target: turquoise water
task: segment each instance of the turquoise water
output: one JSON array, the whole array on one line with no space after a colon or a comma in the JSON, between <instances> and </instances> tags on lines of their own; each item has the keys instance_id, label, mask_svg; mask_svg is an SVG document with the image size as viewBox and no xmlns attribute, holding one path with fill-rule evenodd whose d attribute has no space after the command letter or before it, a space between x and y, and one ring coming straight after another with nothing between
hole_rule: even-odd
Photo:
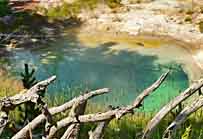
<instances>
[{"instance_id":1,"label":"turquoise water","mask_svg":"<svg viewBox=\"0 0 203 139\"><path fill-rule=\"evenodd\" d=\"M9 62L7 68L18 75L20 71L22 71L24 63L27 63L38 70L36 74L38 80L42 80L52 75L57 75L57 81L49 87L49 95L63 95L65 99L69 99L77 95L82 91L108 87L113 91L109 94L97 97L92 101L108 105L111 104L116 106L119 105L126 105L132 102L137 95L144 89L150 85L163 73L171 67L172 71L162 86L155 92L145 100L144 105L141 109L147 111L153 111L158 109L181 91L185 89L188 85L188 77L180 65L174 61L172 61L161 63L156 55L147 55L135 51L119 50L115 53L109 53L112 46L119 44L110 42L101 44L97 44L97 47L92 48L84 46L81 42L71 39L66 38L58 40L54 44L53 41L50 45L32 49L19 49L15 50L8 60ZM141 46L140 49L146 49Z\"/></svg>"}]
</instances>

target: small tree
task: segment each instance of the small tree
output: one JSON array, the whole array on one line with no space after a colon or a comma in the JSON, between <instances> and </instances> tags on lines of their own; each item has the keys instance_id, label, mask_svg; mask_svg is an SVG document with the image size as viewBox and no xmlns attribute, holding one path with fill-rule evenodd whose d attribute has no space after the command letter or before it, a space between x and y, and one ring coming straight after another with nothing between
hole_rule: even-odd
<instances>
[{"instance_id":1,"label":"small tree","mask_svg":"<svg viewBox=\"0 0 203 139\"><path fill-rule=\"evenodd\" d=\"M31 69L31 72L28 65L29 64L24 64L24 72L21 72L21 74L23 85L25 89L29 89L37 83L37 81L34 74L35 74L35 69ZM27 102L26 104L25 102L24 109L25 110L23 110L25 114L24 118L23 119L24 123L28 121L31 121L35 116L39 114L39 109L37 108L35 108L35 104L31 102Z\"/></svg>"},{"instance_id":2,"label":"small tree","mask_svg":"<svg viewBox=\"0 0 203 139\"><path fill-rule=\"evenodd\" d=\"M23 85L25 89L29 89L34 85L37 83L36 79L34 75L35 73L35 69L32 69L30 73L28 64L24 64L24 72L21 72L21 74Z\"/></svg>"}]
</instances>

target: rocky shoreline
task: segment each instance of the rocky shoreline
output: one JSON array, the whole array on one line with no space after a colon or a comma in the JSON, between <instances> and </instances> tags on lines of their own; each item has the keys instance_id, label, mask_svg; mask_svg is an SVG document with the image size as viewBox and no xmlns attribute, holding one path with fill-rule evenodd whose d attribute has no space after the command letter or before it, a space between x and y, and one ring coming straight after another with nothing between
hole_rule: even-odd
<instances>
[{"instance_id":1,"label":"rocky shoreline","mask_svg":"<svg viewBox=\"0 0 203 139\"><path fill-rule=\"evenodd\" d=\"M126 3L123 7L116 9L112 10L105 6L104 5L99 7L93 13L84 12L79 15L79 18L83 20L85 24L81 31L82 32L86 32L91 33L103 31L105 30L108 33L116 33L114 34L123 33L127 33L132 36L144 35L158 37L162 39L170 40L176 42L180 45L187 49L191 54L193 56L194 60L199 67L203 70L203 33L200 31L198 23L203 21L203 12L189 13L190 9L191 11L190 3L177 1L171 1L173 0L165 1L157 0L152 2L135 4L130 4ZM191 17L191 21L187 21L187 17ZM198 11L197 7L195 10Z\"/></svg>"},{"instance_id":2,"label":"rocky shoreline","mask_svg":"<svg viewBox=\"0 0 203 139\"><path fill-rule=\"evenodd\" d=\"M91 11L83 10L77 17L81 22L79 26L79 33L84 33L89 34L93 33L97 34L100 32L104 32L107 34L111 34L115 35L122 34L127 34L131 37L135 36L151 36L163 40L171 41L183 47L191 53L194 62L199 68L203 69L203 34L199 28L199 22L201 22L203 18L203 13L200 9L196 8L191 8L191 3L179 1L171 0L166 1L158 0L153 1L149 2L139 3L131 3L123 0L122 3L123 6L116 8L111 9L107 6L103 4L99 4L95 10ZM60 31L66 29L70 25L66 25L66 23L74 23L79 24L74 21L66 20L68 21L60 21L59 23L53 22L54 26L50 25L46 29L45 27L43 31L45 35L50 34L54 36L59 36L64 33ZM27 45L35 47L36 42L44 42L44 40L40 40L35 38L30 38L31 43L26 43ZM42 25L47 25L48 23L42 23ZM38 23L36 21L35 27ZM50 38L53 40L55 38Z\"/></svg>"}]
</instances>

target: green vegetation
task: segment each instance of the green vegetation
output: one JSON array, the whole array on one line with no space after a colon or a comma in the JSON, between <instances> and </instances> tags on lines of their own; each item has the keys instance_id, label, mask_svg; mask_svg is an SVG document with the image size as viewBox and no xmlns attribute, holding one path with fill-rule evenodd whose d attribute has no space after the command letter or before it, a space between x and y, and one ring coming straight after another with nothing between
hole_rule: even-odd
<instances>
[{"instance_id":1,"label":"green vegetation","mask_svg":"<svg viewBox=\"0 0 203 139\"><path fill-rule=\"evenodd\" d=\"M191 126L191 125L188 127L187 127L184 133L181 138L182 139L189 139L191 134L191 129L192 131Z\"/></svg>"},{"instance_id":2,"label":"green vegetation","mask_svg":"<svg viewBox=\"0 0 203 139\"><path fill-rule=\"evenodd\" d=\"M131 4L135 4L136 3L137 4L150 2L155 0L129 0L127 1Z\"/></svg>"},{"instance_id":3,"label":"green vegetation","mask_svg":"<svg viewBox=\"0 0 203 139\"><path fill-rule=\"evenodd\" d=\"M34 76L35 70L34 69L30 70L32 71L30 72L28 64L23 65L25 66L24 72L21 73L22 80L24 88L29 89L30 88L37 83L36 78Z\"/></svg>"},{"instance_id":4,"label":"green vegetation","mask_svg":"<svg viewBox=\"0 0 203 139\"><path fill-rule=\"evenodd\" d=\"M10 96L15 94L19 92L23 89L21 82L9 76L4 70L0 69L0 78L1 76L0 81L0 97Z\"/></svg>"},{"instance_id":5,"label":"green vegetation","mask_svg":"<svg viewBox=\"0 0 203 139\"><path fill-rule=\"evenodd\" d=\"M21 117L22 120L20 121L23 121L23 125L26 121L30 121L40 113L39 109L37 107L36 109L36 104L31 102L26 102L28 103L25 103L23 107L19 107L20 111L25 114L24 117ZM23 85L25 89L29 89L37 83L37 81L34 74L35 74L35 69L31 69L31 72L27 63L26 65L25 63L24 68L24 72L21 73L21 74Z\"/></svg>"},{"instance_id":6,"label":"green vegetation","mask_svg":"<svg viewBox=\"0 0 203 139\"><path fill-rule=\"evenodd\" d=\"M120 120L112 120L109 125L106 129L104 138L107 139L125 139L123 138L130 139L140 139L142 135L142 132L151 118L153 117L154 113L147 112L149 113L139 111L134 113L136 114L132 115L127 115ZM190 116L188 119L176 133L174 138L172 139L202 139L203 137L203 111L199 110ZM46 96L46 101L48 102L49 106L49 107L56 106L62 104L67 101L67 97L66 94L75 94L79 95L81 91L78 87L74 89L70 90L64 90L68 92L64 92L56 93L59 95L55 96ZM159 125L153 133L152 135L152 139L160 139L162 138L162 134L163 132L172 120L174 120L174 113L178 112L180 108L180 105L178 108L174 110L174 112L168 115ZM104 107L103 105L93 103L93 102L89 101L85 113L87 113L104 112L107 108L108 106ZM91 123L88 123L83 125L80 134L80 138L84 139L88 139L88 131L94 129L96 125ZM16 121L20 122L25 115L23 114L21 110L17 109L12 113L11 121ZM16 127L10 123L10 124L7 128L6 132L4 132L3 137L9 137L16 133L11 130ZM2 82L5 87L15 86L17 85L13 85L13 79L12 82L7 80L0 82L0 88L2 88ZM54 117L55 120L61 119L67 115L69 111L67 111L67 112L59 114ZM20 89L16 88L15 92L17 93ZM63 133L62 131L57 134L60 135ZM33 133L39 132L37 131L33 131ZM8 90L9 92L14 90ZM2 96L6 93L2 94L1 92ZM22 89L22 85L20 88ZM71 99L71 97L68 98ZM1 90L4 91L6 90ZM60 95L63 94L65 95ZM64 130L66 129L61 129Z\"/></svg>"},{"instance_id":7,"label":"green vegetation","mask_svg":"<svg viewBox=\"0 0 203 139\"><path fill-rule=\"evenodd\" d=\"M146 112L142 112L138 111L140 112L135 112L134 115L127 115L120 119L122 120L112 120L108 126L105 130L105 134L104 139L141 139L142 133L144 129L149 121L153 116L155 113ZM202 139L203 137L203 111L199 110L190 116L187 120L176 133L173 138L174 139ZM167 126L174 120L174 114L179 108L178 108L174 110L174 113L170 113L170 114L166 116L163 120L158 126L151 136L152 138L153 139L162 139L162 135ZM108 106L105 107L102 105L89 102L86 109L86 113L104 112L107 108ZM96 126L97 125L90 123L86 123L88 124L83 125L80 134L80 138L83 139L88 139L88 131L93 130ZM64 103L65 101L64 97L60 96L56 96L58 97L51 97L53 98L51 99L55 101L50 102L50 104L55 106ZM68 114L68 110L67 113L60 114L55 117L57 120L62 118L63 117L67 114ZM62 135L64 131L60 131L62 132L57 134L60 136ZM77 92L71 92L73 93L80 94ZM64 130L66 129L61 129Z\"/></svg>"},{"instance_id":8,"label":"green vegetation","mask_svg":"<svg viewBox=\"0 0 203 139\"><path fill-rule=\"evenodd\" d=\"M10 7L8 5L8 0L0 0L0 17L7 15L9 12L10 14Z\"/></svg>"},{"instance_id":9,"label":"green vegetation","mask_svg":"<svg viewBox=\"0 0 203 139\"><path fill-rule=\"evenodd\" d=\"M185 22L192 22L192 17L190 16L186 16L185 18Z\"/></svg>"},{"instance_id":10,"label":"green vegetation","mask_svg":"<svg viewBox=\"0 0 203 139\"><path fill-rule=\"evenodd\" d=\"M120 120L112 120L106 130L104 138L107 139L140 139L142 135L142 132L151 118L153 117L154 113L148 113L139 111L132 115L128 115L124 117ZM33 68L30 72L28 65L25 63L25 71L21 74L22 78L22 83L10 77L4 70L0 70L0 97L3 97L13 95L19 92L23 93L22 89L28 89L36 83L36 80L34 76L35 71ZM48 17L55 19L74 17L76 17L78 13L80 13L83 8L90 10L92 10L97 7L97 4L99 4L99 0L79 0L72 4L65 4L61 7L50 8L49 10L39 8L38 10L42 10ZM176 133L174 139L203 139L203 111L199 110L190 116L187 120L182 126ZM11 120L16 121L22 126L23 123L23 126L28 118L28 122L33 119L39 112L38 108L35 111L35 106L31 103L27 103L19 107L13 112ZM152 139L162 139L162 134L171 121L173 121L175 116L182 110L182 105L179 105L179 107L168 115L159 125L155 131L153 132ZM72 89L74 90L69 90L62 95L60 95L64 93L58 92L59 95L55 97L53 96L46 96L47 103L49 103L49 107L56 106L61 104L67 101L65 95L70 93L75 95L80 93L81 89ZM88 107L87 105L86 113L92 113L105 111L106 108L103 106L89 102ZM88 131L94 129L96 125L88 123L83 125L81 130L80 137L82 139L88 139ZM25 21L30 19L34 20L32 15L24 14L19 14L14 28L16 28L24 23L26 25ZM4 16L10 12L7 0L1 0L0 7L0 16ZM115 8L120 6L120 0L107 0L106 3L110 8ZM4 133L4 137L8 137L13 135L12 129L16 127L11 124L7 127L9 129ZM67 115L69 111L59 114L53 118L56 119L61 119ZM192 22L192 18L191 15L188 15L185 19L186 22ZM200 22L199 27L200 31L203 32L203 22ZM26 26L22 29L27 30L31 30ZM191 10L186 14L192 14L193 14ZM137 0L137 2L141 2L141 0ZM115 20L119 22L119 18ZM39 30L38 28L35 30Z\"/></svg>"},{"instance_id":11,"label":"green vegetation","mask_svg":"<svg viewBox=\"0 0 203 139\"><path fill-rule=\"evenodd\" d=\"M8 0L0 0L0 18L4 16L5 16L10 13L10 7L8 5ZM5 30L5 26L3 22L3 21L0 20L0 32L4 30Z\"/></svg>"},{"instance_id":12,"label":"green vegetation","mask_svg":"<svg viewBox=\"0 0 203 139\"><path fill-rule=\"evenodd\" d=\"M55 7L50 7L49 9L41 8L43 7L39 7L35 10L42 12L45 16L47 16L52 19L61 19L73 17L76 17L77 14L81 12L81 10L85 9L86 10L92 10L96 8L98 4L102 4L103 3L99 0L85 0L87 1L81 0L77 0L76 2L69 4L64 2L62 5L63 6ZM122 1L120 0L106 0L105 3L106 4L111 8L115 8L121 6L120 2Z\"/></svg>"},{"instance_id":13,"label":"green vegetation","mask_svg":"<svg viewBox=\"0 0 203 139\"><path fill-rule=\"evenodd\" d=\"M203 21L199 22L199 29L202 34L203 32Z\"/></svg>"},{"instance_id":14,"label":"green vegetation","mask_svg":"<svg viewBox=\"0 0 203 139\"><path fill-rule=\"evenodd\" d=\"M120 6L121 0L107 0L107 2L106 2L109 7L111 8L115 8Z\"/></svg>"}]
</instances>

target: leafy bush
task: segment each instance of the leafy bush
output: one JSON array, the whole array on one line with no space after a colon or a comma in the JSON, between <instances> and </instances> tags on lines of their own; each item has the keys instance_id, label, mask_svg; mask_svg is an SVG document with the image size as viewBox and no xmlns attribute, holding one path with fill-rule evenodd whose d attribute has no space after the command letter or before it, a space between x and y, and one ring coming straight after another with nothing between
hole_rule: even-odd
<instances>
[{"instance_id":1,"label":"leafy bush","mask_svg":"<svg viewBox=\"0 0 203 139\"><path fill-rule=\"evenodd\" d=\"M192 17L190 16L186 16L185 18L185 22L192 22Z\"/></svg>"},{"instance_id":2,"label":"leafy bush","mask_svg":"<svg viewBox=\"0 0 203 139\"><path fill-rule=\"evenodd\" d=\"M120 6L121 4L120 5L121 1L122 0L107 0L107 5L111 8L115 8Z\"/></svg>"},{"instance_id":3,"label":"leafy bush","mask_svg":"<svg viewBox=\"0 0 203 139\"><path fill-rule=\"evenodd\" d=\"M203 22L202 20L199 24L199 29L202 34L203 32Z\"/></svg>"},{"instance_id":4,"label":"leafy bush","mask_svg":"<svg viewBox=\"0 0 203 139\"><path fill-rule=\"evenodd\" d=\"M61 7L53 7L47 10L46 9L45 15L51 18L61 18L72 17L76 15L76 14L80 12L81 5L77 4L78 3L74 4L68 4L64 3Z\"/></svg>"},{"instance_id":5,"label":"leafy bush","mask_svg":"<svg viewBox=\"0 0 203 139\"><path fill-rule=\"evenodd\" d=\"M71 4L63 2L62 6L56 7L54 7L47 9L40 7L39 6L37 10L41 11L44 15L54 19L59 18L76 17L77 14L81 12L82 9L86 9L91 10L95 9L100 2L101 4L101 1L99 0L85 0L87 1L82 0L78 0ZM111 8L115 8L120 6L121 0L104 0L105 3Z\"/></svg>"},{"instance_id":6,"label":"leafy bush","mask_svg":"<svg viewBox=\"0 0 203 139\"><path fill-rule=\"evenodd\" d=\"M9 12L10 14L10 9L8 5L8 0L0 0L0 17L7 15Z\"/></svg>"}]
</instances>

